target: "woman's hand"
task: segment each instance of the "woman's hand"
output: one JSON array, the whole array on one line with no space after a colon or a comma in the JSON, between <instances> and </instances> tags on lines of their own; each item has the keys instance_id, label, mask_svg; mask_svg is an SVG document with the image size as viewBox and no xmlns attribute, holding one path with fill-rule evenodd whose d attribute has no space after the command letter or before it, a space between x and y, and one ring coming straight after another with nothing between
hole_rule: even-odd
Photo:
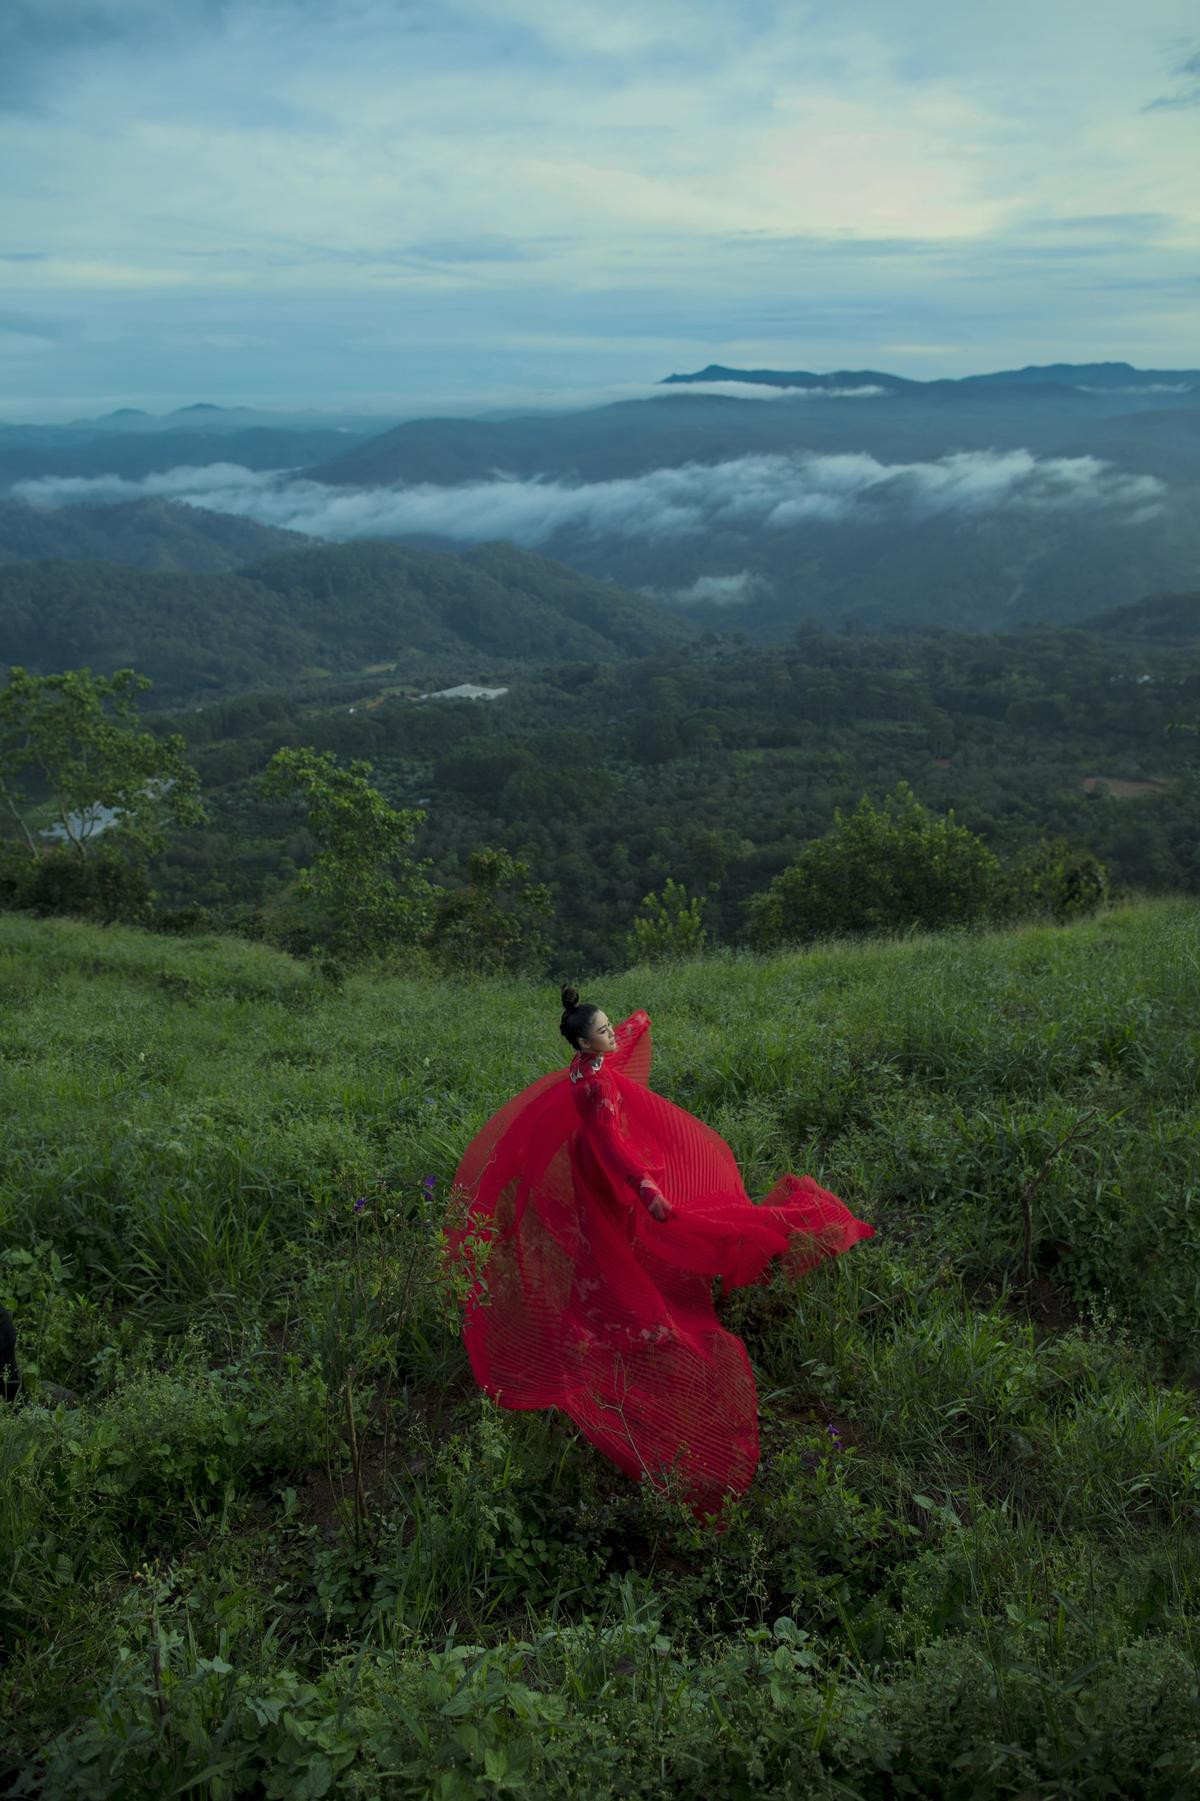
<instances>
[{"instance_id":1,"label":"woman's hand","mask_svg":"<svg viewBox=\"0 0 1200 1801\"><path fill-rule=\"evenodd\" d=\"M653 1219L661 1224L672 1217L673 1210L651 1178L645 1177L637 1185L640 1198Z\"/></svg>"}]
</instances>

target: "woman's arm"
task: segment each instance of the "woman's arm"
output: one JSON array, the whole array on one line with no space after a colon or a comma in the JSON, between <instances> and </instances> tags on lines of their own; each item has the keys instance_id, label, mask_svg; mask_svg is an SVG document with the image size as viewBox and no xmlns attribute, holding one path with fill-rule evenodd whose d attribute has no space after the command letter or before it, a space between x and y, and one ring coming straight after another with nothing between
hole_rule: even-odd
<instances>
[{"instance_id":1,"label":"woman's arm","mask_svg":"<svg viewBox=\"0 0 1200 1801\"><path fill-rule=\"evenodd\" d=\"M622 1129L615 1102L599 1080L584 1083L582 1091L584 1128L601 1157L634 1191L653 1218L661 1222L670 1217L672 1209Z\"/></svg>"}]
</instances>

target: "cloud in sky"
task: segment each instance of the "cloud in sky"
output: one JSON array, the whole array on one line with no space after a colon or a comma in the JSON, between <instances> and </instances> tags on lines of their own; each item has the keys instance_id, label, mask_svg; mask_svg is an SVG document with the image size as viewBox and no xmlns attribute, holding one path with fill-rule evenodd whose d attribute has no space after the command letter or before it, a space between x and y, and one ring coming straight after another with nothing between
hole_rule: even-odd
<instances>
[{"instance_id":1,"label":"cloud in sky","mask_svg":"<svg viewBox=\"0 0 1200 1801\"><path fill-rule=\"evenodd\" d=\"M1168 383L1164 382L1141 383L1124 384L1119 391L1126 394L1168 393L1184 393L1193 391L1196 384L1185 382ZM1081 391L1102 394L1111 394L1114 390L1092 384L1078 383L1074 385Z\"/></svg>"},{"instance_id":2,"label":"cloud in sky","mask_svg":"<svg viewBox=\"0 0 1200 1801\"><path fill-rule=\"evenodd\" d=\"M529 548L546 546L561 532L579 538L684 539L710 532L767 534L807 525L990 515L1012 510L1057 513L1103 509L1111 518L1135 525L1155 517L1165 509L1167 486L1154 476L1123 473L1096 456L1040 458L1022 450L955 452L934 460L888 464L867 453L750 455L711 465L690 464L602 482L571 484L555 479L494 478L451 486L420 484L395 488L336 489L280 471L256 473L233 463L178 468L135 480L121 477L42 477L14 484L11 496L40 506L109 502L157 495L333 540L421 535L471 543L504 537Z\"/></svg>"},{"instance_id":3,"label":"cloud in sky","mask_svg":"<svg viewBox=\"0 0 1200 1801\"><path fill-rule=\"evenodd\" d=\"M736 573L720 575L711 574L700 576L690 586L672 591L669 597L680 603L703 602L724 606L748 604L771 586L759 573L744 569Z\"/></svg>"},{"instance_id":4,"label":"cloud in sky","mask_svg":"<svg viewBox=\"0 0 1200 1801\"><path fill-rule=\"evenodd\" d=\"M815 0L351 0L6 0L0 11L0 152L21 175L0 194L6 289L27 311L55 315L62 345L51 388L39 352L6 358L0 417L81 401L365 402L378 387L452 390L642 380L707 361L791 367L891 367L906 375L958 374L1035 361L1121 359L1161 367L1194 364L1200 209L1196 181L1200 55L1191 0L1092 0L1084 30L1076 9L1012 0L1003 8L962 8L956 0L863 0L851 9Z\"/></svg>"},{"instance_id":5,"label":"cloud in sky","mask_svg":"<svg viewBox=\"0 0 1200 1801\"><path fill-rule=\"evenodd\" d=\"M1183 78L1183 82L1173 93L1157 97L1147 103L1143 110L1149 111L1188 108L1200 108L1200 49L1196 49L1175 66L1173 73Z\"/></svg>"},{"instance_id":6,"label":"cloud in sky","mask_svg":"<svg viewBox=\"0 0 1200 1801\"><path fill-rule=\"evenodd\" d=\"M692 391L709 396L727 397L742 400L788 400L868 399L888 396L890 390L879 385L866 384L850 387L836 387L827 389L777 386L768 383L728 381L706 381ZM645 397L662 398L663 388L649 389ZM673 389L676 394L690 391L684 386Z\"/></svg>"}]
</instances>

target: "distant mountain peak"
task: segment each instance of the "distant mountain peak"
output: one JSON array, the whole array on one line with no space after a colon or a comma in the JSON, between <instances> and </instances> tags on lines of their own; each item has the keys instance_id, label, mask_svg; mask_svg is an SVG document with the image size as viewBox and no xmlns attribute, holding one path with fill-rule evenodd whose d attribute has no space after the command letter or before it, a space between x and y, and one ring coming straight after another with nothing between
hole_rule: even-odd
<instances>
[{"instance_id":1,"label":"distant mountain peak","mask_svg":"<svg viewBox=\"0 0 1200 1801\"><path fill-rule=\"evenodd\" d=\"M658 385L680 385L725 382L782 387L809 388L841 388L849 384L865 384L904 388L919 385L905 378L873 370L839 370L822 374L810 371L786 371L766 369L743 369L711 364L701 371L688 373L673 373L660 381Z\"/></svg>"},{"instance_id":2,"label":"distant mountain peak","mask_svg":"<svg viewBox=\"0 0 1200 1801\"><path fill-rule=\"evenodd\" d=\"M742 369L712 364L696 372L670 374L657 385L699 385L721 383L816 389L836 389L858 384L880 386L893 390L938 389L992 386L1028 389L1040 385L1064 385L1075 387L1084 382L1115 389L1134 384L1190 384L1200 381L1200 372L1193 370L1146 370L1120 360L1082 364L1056 363L954 377L933 377L924 381L875 370L840 370L823 373L761 369Z\"/></svg>"}]
</instances>

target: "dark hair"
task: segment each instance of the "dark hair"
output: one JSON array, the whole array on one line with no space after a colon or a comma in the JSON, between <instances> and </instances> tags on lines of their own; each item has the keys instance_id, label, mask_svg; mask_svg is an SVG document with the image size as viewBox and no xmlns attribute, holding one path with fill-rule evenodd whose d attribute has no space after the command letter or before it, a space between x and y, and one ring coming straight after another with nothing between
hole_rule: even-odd
<instances>
[{"instance_id":1,"label":"dark hair","mask_svg":"<svg viewBox=\"0 0 1200 1801\"><path fill-rule=\"evenodd\" d=\"M592 1019L601 1009L594 1003L581 1003L578 992L572 987L564 986L561 991L563 1011L559 1029L577 1051L581 1048L579 1041L580 1036L588 1032Z\"/></svg>"}]
</instances>

